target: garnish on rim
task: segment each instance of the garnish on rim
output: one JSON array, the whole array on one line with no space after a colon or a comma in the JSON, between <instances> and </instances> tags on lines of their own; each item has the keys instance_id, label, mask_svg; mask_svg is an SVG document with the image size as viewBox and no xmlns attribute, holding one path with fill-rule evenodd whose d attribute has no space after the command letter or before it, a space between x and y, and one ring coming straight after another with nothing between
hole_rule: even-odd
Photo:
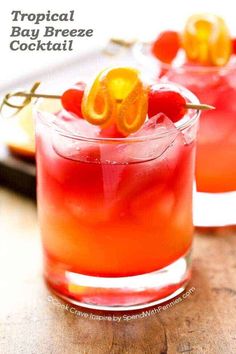
<instances>
[{"instance_id":1,"label":"garnish on rim","mask_svg":"<svg viewBox=\"0 0 236 354\"><path fill-rule=\"evenodd\" d=\"M222 66L226 65L229 60L232 53L232 43L229 31L224 20L218 16L211 14L197 14L190 17L187 22L182 37L182 44L187 56L189 60L204 65L209 65Z\"/></svg>"},{"instance_id":2,"label":"garnish on rim","mask_svg":"<svg viewBox=\"0 0 236 354\"><path fill-rule=\"evenodd\" d=\"M122 134L127 135L139 129L145 121L147 112L147 91L140 78L139 71L135 69L127 67L122 68L106 69L99 74L90 88L85 92L82 103L82 112L85 119L91 123L107 127L108 126L115 123L118 129Z\"/></svg>"},{"instance_id":3,"label":"garnish on rim","mask_svg":"<svg viewBox=\"0 0 236 354\"><path fill-rule=\"evenodd\" d=\"M64 109L77 115L77 116L82 118L83 116L82 117L81 105L84 92L86 86L84 82L78 82L74 87L67 90L62 94L61 98L61 102Z\"/></svg>"},{"instance_id":4,"label":"garnish on rim","mask_svg":"<svg viewBox=\"0 0 236 354\"><path fill-rule=\"evenodd\" d=\"M232 39L225 21L220 17L213 14L193 14L187 21L183 33L179 33L175 31L170 31L170 30L161 32L152 44L151 49L153 55L162 62L169 64L176 58L179 49L183 48L188 59L191 63L195 63L200 65L217 66L223 66L227 64L232 54L236 54L236 39Z\"/></svg>"},{"instance_id":5,"label":"garnish on rim","mask_svg":"<svg viewBox=\"0 0 236 354\"><path fill-rule=\"evenodd\" d=\"M232 41L232 50L233 54L236 54L236 38L233 38Z\"/></svg>"},{"instance_id":6,"label":"garnish on rim","mask_svg":"<svg viewBox=\"0 0 236 354\"><path fill-rule=\"evenodd\" d=\"M186 113L188 109L202 109L200 110L209 109L214 109L214 107L207 105L196 105L189 103L187 103L185 99L180 93L166 89L162 90L155 88L155 85L152 85L149 92L148 107L148 117L150 118L159 113L164 113L170 119L174 122L179 121Z\"/></svg>"},{"instance_id":7,"label":"garnish on rim","mask_svg":"<svg viewBox=\"0 0 236 354\"><path fill-rule=\"evenodd\" d=\"M200 110L215 108L204 104L198 104L198 105L187 103L183 97L177 92L169 90L156 90L155 85L147 88L142 81L138 69L128 68L120 68L106 69L100 73L90 87L84 90L85 84L81 82L73 88L66 91L61 95L41 94L35 92L40 83L35 83L29 92L22 91L8 94L4 97L1 108L5 105L19 110L26 106L34 98L60 99L63 107L70 112L75 114L79 118L85 118L89 123L101 126L101 136L106 137L106 134L115 134L115 137L124 137L137 131L143 124L148 116L149 118L158 113L165 113L174 123L182 118L187 109L195 109ZM23 103L17 105L10 100L15 96L24 98Z\"/></svg>"},{"instance_id":8,"label":"garnish on rim","mask_svg":"<svg viewBox=\"0 0 236 354\"><path fill-rule=\"evenodd\" d=\"M153 43L152 47L151 49L154 56L164 63L170 64L175 58L181 46L181 42L179 33L175 31L162 31Z\"/></svg>"},{"instance_id":9,"label":"garnish on rim","mask_svg":"<svg viewBox=\"0 0 236 354\"><path fill-rule=\"evenodd\" d=\"M119 131L125 135L128 135L135 132L142 126L145 121L147 114L148 103L147 96L147 89L143 87L143 85L139 80L129 94L123 101L120 105L119 110L117 115L116 124Z\"/></svg>"}]
</instances>

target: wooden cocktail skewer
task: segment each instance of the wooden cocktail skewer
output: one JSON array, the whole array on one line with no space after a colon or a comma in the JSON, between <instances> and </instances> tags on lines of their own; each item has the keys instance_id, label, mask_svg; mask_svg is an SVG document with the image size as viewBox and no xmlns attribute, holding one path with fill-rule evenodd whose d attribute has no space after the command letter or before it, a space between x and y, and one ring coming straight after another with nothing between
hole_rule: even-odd
<instances>
[{"instance_id":1,"label":"wooden cocktail skewer","mask_svg":"<svg viewBox=\"0 0 236 354\"><path fill-rule=\"evenodd\" d=\"M36 98L57 99L61 99L62 95L56 95L39 93L35 93L36 89L40 86L40 82L36 82L33 86L29 92L21 91L6 94L1 105L0 110L1 111L4 105L6 105L12 108L14 108L18 109L16 113L27 105L31 102L32 98ZM186 103L186 107L187 109L206 110L210 110L215 109L215 107L205 104L198 104ZM24 97L25 99L22 104L14 104L9 101L12 97Z\"/></svg>"}]
</instances>

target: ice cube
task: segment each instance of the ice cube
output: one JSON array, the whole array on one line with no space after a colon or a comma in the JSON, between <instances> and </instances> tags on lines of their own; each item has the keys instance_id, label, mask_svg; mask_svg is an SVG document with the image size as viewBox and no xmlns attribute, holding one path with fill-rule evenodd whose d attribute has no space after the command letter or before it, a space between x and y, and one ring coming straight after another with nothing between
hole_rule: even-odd
<instances>
[{"instance_id":1,"label":"ice cube","mask_svg":"<svg viewBox=\"0 0 236 354\"><path fill-rule=\"evenodd\" d=\"M85 138L97 138L101 129L97 126L93 125L84 120L67 113L67 112L62 111L57 114L57 121L56 119L52 128L52 141L53 147L57 154L63 157L73 160L83 162L99 162L99 147L97 143L88 140Z\"/></svg>"},{"instance_id":2,"label":"ice cube","mask_svg":"<svg viewBox=\"0 0 236 354\"><path fill-rule=\"evenodd\" d=\"M100 133L100 129L98 126L94 125L91 124L84 119L79 118L76 116L63 110L57 114L57 120L55 120L55 127L73 135L75 135L87 138L91 138L98 137L99 131Z\"/></svg>"},{"instance_id":3,"label":"ice cube","mask_svg":"<svg viewBox=\"0 0 236 354\"><path fill-rule=\"evenodd\" d=\"M128 137L124 143L117 146L119 160L126 162L127 166L123 169L119 184L119 197L123 200L130 200L140 195L145 191L153 186L159 191L165 188L171 181L176 170L176 166L180 163L180 159L184 148L185 142L182 134L168 117L163 114L158 114L147 121L140 130Z\"/></svg>"},{"instance_id":4,"label":"ice cube","mask_svg":"<svg viewBox=\"0 0 236 354\"><path fill-rule=\"evenodd\" d=\"M170 133L177 130L174 124L166 115L162 113L158 113L158 114L147 120L141 128L136 132L130 135L130 137L141 137L153 135L159 135L163 133Z\"/></svg>"},{"instance_id":5,"label":"ice cube","mask_svg":"<svg viewBox=\"0 0 236 354\"><path fill-rule=\"evenodd\" d=\"M168 149L173 143L177 137L181 134L174 124L167 116L162 113L161 112L144 123L144 125L135 133L130 135L128 139L134 139L135 141L125 146L125 154L134 162L150 160L155 159L162 156Z\"/></svg>"}]
</instances>

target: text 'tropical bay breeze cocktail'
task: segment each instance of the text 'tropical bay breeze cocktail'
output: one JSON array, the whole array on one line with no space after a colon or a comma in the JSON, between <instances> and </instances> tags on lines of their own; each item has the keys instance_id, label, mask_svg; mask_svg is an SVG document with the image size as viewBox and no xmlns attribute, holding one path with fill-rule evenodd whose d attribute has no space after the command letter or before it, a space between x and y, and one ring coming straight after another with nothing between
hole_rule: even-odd
<instances>
[{"instance_id":1,"label":"text 'tropical bay breeze cocktail'","mask_svg":"<svg viewBox=\"0 0 236 354\"><path fill-rule=\"evenodd\" d=\"M38 181L38 206L45 261L45 277L50 286L61 296L72 302L88 307L107 309L127 309L143 307L163 301L174 296L183 290L190 276L190 253L193 232L192 217L192 190L194 166L196 127L200 109L205 108L190 91L178 86L167 84L150 86L144 83L138 70L130 68L115 68L103 70L89 86L81 83L64 93L61 100L40 99L36 105L37 167Z\"/></svg>"}]
</instances>

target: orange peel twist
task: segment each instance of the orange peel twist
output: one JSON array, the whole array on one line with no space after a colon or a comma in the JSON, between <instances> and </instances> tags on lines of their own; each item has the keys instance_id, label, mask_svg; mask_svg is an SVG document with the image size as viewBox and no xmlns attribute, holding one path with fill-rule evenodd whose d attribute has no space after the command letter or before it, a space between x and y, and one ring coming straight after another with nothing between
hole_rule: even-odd
<instances>
[{"instance_id":1,"label":"orange peel twist","mask_svg":"<svg viewBox=\"0 0 236 354\"><path fill-rule=\"evenodd\" d=\"M190 17L187 22L182 37L182 44L187 56L189 60L204 65L222 66L226 65L230 58L232 51L232 43L229 31L224 20L218 16L211 14L197 14Z\"/></svg>"},{"instance_id":2,"label":"orange peel twist","mask_svg":"<svg viewBox=\"0 0 236 354\"><path fill-rule=\"evenodd\" d=\"M89 89L85 92L82 104L82 112L84 117L88 122L105 127L115 123L118 129L122 134L127 135L134 132L140 128L146 119L147 111L147 90L141 80L139 75L139 71L132 68L125 67L121 68L106 69L99 74Z\"/></svg>"}]
</instances>

